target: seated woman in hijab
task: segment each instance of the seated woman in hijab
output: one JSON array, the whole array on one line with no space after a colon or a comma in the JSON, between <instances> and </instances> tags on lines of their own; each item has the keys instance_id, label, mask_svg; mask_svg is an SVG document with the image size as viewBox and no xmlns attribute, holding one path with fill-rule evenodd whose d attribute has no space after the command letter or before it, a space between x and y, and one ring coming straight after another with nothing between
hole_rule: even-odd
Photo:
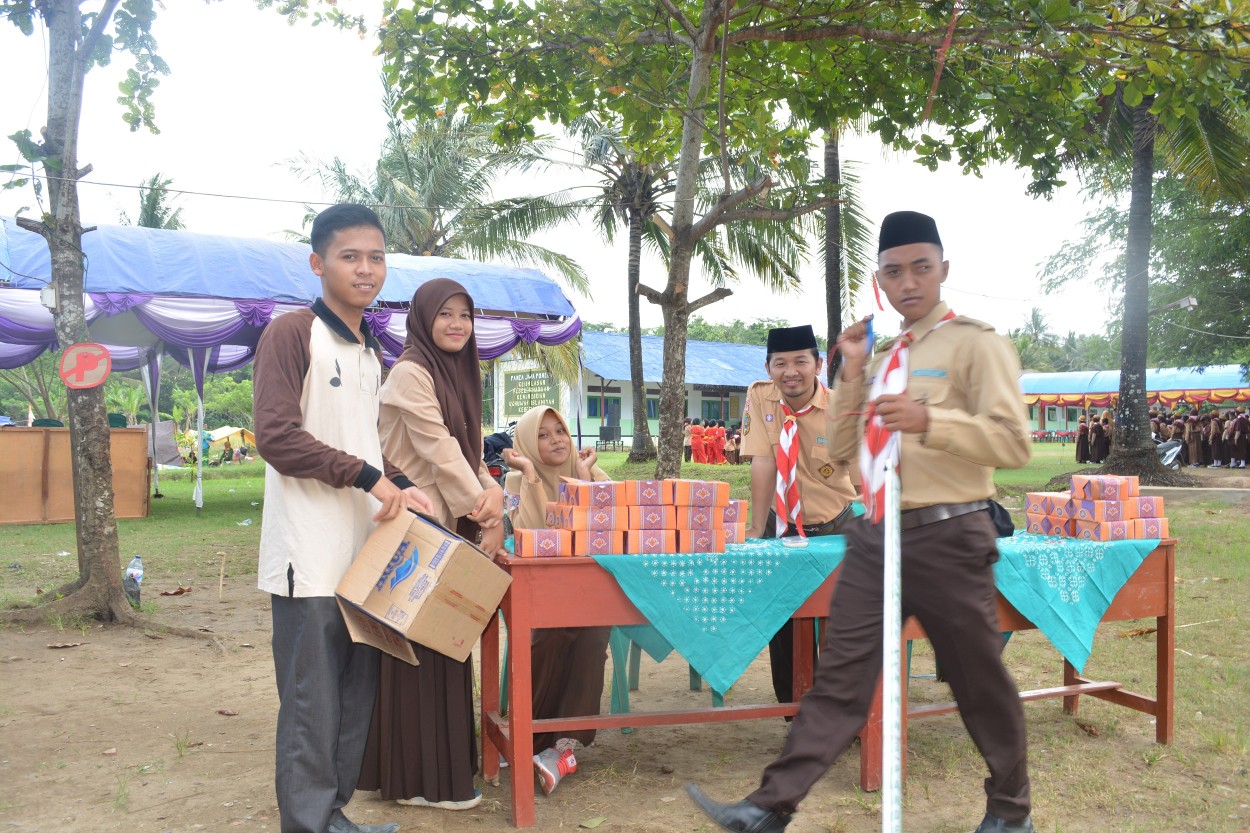
<instances>
[{"instance_id":1,"label":"seated woman in hijab","mask_svg":"<svg viewBox=\"0 0 1250 833\"><path fill-rule=\"evenodd\" d=\"M598 455L592 447L576 451L564 418L552 408L541 406L530 409L517 423L513 448L502 451L510 470L505 485L507 512L514 528L546 528L546 503L556 500L561 475L584 480L606 481L610 479L596 464ZM533 719L597 715L600 711L610 627L543 629L534 632L532 644ZM546 794L550 794L563 777L577 770L575 748L593 743L596 730L579 730L534 735L534 766Z\"/></svg>"}]
</instances>

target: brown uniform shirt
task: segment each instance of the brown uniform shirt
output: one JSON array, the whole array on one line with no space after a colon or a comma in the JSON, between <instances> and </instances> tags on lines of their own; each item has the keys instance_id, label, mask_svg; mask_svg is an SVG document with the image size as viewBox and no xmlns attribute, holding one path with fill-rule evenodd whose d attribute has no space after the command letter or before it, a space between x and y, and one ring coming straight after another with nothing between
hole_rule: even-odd
<instances>
[{"instance_id":1,"label":"brown uniform shirt","mask_svg":"<svg viewBox=\"0 0 1250 833\"><path fill-rule=\"evenodd\" d=\"M811 525L824 523L837 517L857 495L851 478L854 457L833 454L826 432L829 392L823 385L819 385L814 397L815 408L798 418L799 453L797 474L804 524ZM759 456L775 458L783 422L780 393L773 381L761 381L752 384L748 391L742 422L741 454L744 459Z\"/></svg>"},{"instance_id":2,"label":"brown uniform shirt","mask_svg":"<svg viewBox=\"0 0 1250 833\"><path fill-rule=\"evenodd\" d=\"M1019 386L1020 362L1013 346L989 325L960 315L934 330L949 308L940 301L931 313L911 328L916 341L908 349L908 395L928 405L928 431L924 434L903 434L900 454L901 504L903 509L992 498L996 492L992 479L995 468L1017 468L1026 464L1032 452L1026 414ZM830 453L835 457L857 457L863 434L863 412L873 378L889 353L883 351L875 357L858 380L837 380L829 411Z\"/></svg>"},{"instance_id":3,"label":"brown uniform shirt","mask_svg":"<svg viewBox=\"0 0 1250 833\"><path fill-rule=\"evenodd\" d=\"M467 516L472 511L482 491L495 485L484 462L479 459L476 469L465 460L458 441L452 436L444 422L429 371L413 362L405 361L395 365L382 388L379 420L382 448L387 458L429 496L434 508L434 514L444 526L454 529L456 519Z\"/></svg>"}]
</instances>

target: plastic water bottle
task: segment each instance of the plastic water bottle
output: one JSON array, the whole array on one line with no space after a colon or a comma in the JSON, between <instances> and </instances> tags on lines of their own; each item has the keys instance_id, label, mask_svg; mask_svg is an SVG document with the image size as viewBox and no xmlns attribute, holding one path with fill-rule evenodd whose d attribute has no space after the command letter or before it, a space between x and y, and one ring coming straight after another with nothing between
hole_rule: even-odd
<instances>
[{"instance_id":1,"label":"plastic water bottle","mask_svg":"<svg viewBox=\"0 0 1250 833\"><path fill-rule=\"evenodd\" d=\"M123 585L124 591L129 602L137 608L140 604L140 591L143 578L144 570L140 555L136 554L129 563L125 569Z\"/></svg>"}]
</instances>

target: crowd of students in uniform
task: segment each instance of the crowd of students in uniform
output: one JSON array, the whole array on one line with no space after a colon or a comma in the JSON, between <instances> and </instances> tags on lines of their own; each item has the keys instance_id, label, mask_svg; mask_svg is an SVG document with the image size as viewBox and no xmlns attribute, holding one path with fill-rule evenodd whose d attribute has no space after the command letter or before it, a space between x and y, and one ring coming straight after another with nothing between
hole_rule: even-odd
<instances>
[{"instance_id":1,"label":"crowd of students in uniform","mask_svg":"<svg viewBox=\"0 0 1250 833\"><path fill-rule=\"evenodd\" d=\"M255 356L254 406L258 452L268 461L257 586L270 594L278 701L275 784L282 833L397 833L397 823L358 824L342 812L358 787L406 805L461 811L479 805L472 666L414 644L416 667L352 641L336 605L335 588L376 522L394 519L407 509L423 511L493 555L504 552L504 515L518 528L542 525L561 476L606 480L593 449L576 450L562 415L547 406L532 409L519 420L506 489L491 478L482 461L480 374L471 295L456 281L436 278L419 287L409 307L405 350L383 383L380 346L362 319L386 281L385 234L376 214L360 205L327 208L313 220L311 265L324 293L310 308L280 316L265 330ZM1023 466L1031 451L1013 347L988 324L956 315L940 298L949 267L932 217L897 211L882 222L876 282L903 320L904 334L874 356L869 321L855 322L838 338L843 360L836 390L821 383L821 354L810 325L770 331L764 372L769 378L751 386L739 433L719 421L689 420L687 460L706 463L752 462L750 537L844 535L848 543L812 690L804 696L781 755L764 773L760 789L735 804L720 804L688 785L698 807L723 829L776 833L788 826L800 800L854 739L870 704L881 663L882 571L881 488L854 462L869 430L877 437L896 433L901 456L902 615L916 615L929 635L967 726L988 765L986 813L977 833L1032 833L1023 713L1013 680L1001 662L1002 641L991 603L997 532L991 516L994 468ZM602 697L608 628L538 630L532 644L534 718L597 715ZM536 735L532 765L547 794L577 768L576 751L594 741L594 731ZM792 632L785 626L769 644L777 699L791 702ZM914 370L904 391L882 387L883 366L909 355ZM859 484L868 516L851 511Z\"/></svg>"},{"instance_id":2,"label":"crowd of students in uniform","mask_svg":"<svg viewBox=\"0 0 1250 833\"><path fill-rule=\"evenodd\" d=\"M742 463L741 446L742 438L740 425L736 424L729 428L724 420L693 418L686 417L683 421L683 452L685 462L718 465Z\"/></svg>"},{"instance_id":3,"label":"crowd of students in uniform","mask_svg":"<svg viewBox=\"0 0 1250 833\"><path fill-rule=\"evenodd\" d=\"M1191 407L1187 414L1183 405L1172 411L1152 409L1149 414L1153 437L1158 441L1178 440L1182 442L1181 457L1183 464L1192 467L1233 468L1246 468L1250 450L1250 418L1244 405L1220 411L1217 407L1203 413L1198 406Z\"/></svg>"}]
</instances>

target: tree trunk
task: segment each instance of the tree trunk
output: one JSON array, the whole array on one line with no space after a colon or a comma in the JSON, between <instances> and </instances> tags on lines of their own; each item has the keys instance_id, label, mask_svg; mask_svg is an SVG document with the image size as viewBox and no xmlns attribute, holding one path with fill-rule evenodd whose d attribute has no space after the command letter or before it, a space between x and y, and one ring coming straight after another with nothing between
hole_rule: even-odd
<instances>
[{"instance_id":1,"label":"tree trunk","mask_svg":"<svg viewBox=\"0 0 1250 833\"><path fill-rule=\"evenodd\" d=\"M1156 123L1149 111L1152 99L1148 98L1133 109L1133 143L1130 206L1126 246L1121 363L1119 398L1114 414L1115 424L1113 447L1103 470L1120 474L1144 476L1155 479L1165 476L1165 471L1158 462L1151 438L1146 400L1145 376L1147 363L1149 284L1149 263L1152 229L1152 195Z\"/></svg>"},{"instance_id":2,"label":"tree trunk","mask_svg":"<svg viewBox=\"0 0 1250 833\"><path fill-rule=\"evenodd\" d=\"M694 208L701 156L711 63L716 53L716 34L723 9L717 0L704 0L698 31L693 43L686 106L682 122L682 133L674 186L672 223L673 239L666 287L660 298L664 322L663 367L660 402L660 431L656 478L677 477L682 463L682 425L685 403L685 353L690 312L688 299L690 267L696 241L694 233Z\"/></svg>"},{"instance_id":3,"label":"tree trunk","mask_svg":"<svg viewBox=\"0 0 1250 833\"><path fill-rule=\"evenodd\" d=\"M842 317L843 256L841 214L841 205L836 204L825 209L824 249L826 290L827 296L827 381L831 388L834 384L841 357L834 348L837 336L843 330ZM824 180L835 185L840 183L840 152L837 132L832 129L827 134L824 149Z\"/></svg>"},{"instance_id":4,"label":"tree trunk","mask_svg":"<svg viewBox=\"0 0 1250 833\"><path fill-rule=\"evenodd\" d=\"M644 462L657 458L649 428L647 415L640 314L641 299L638 293L643 225L642 208L632 204L628 207L629 229L628 278L628 302L629 344L633 409L633 440L627 462L636 463Z\"/></svg>"},{"instance_id":5,"label":"tree trunk","mask_svg":"<svg viewBox=\"0 0 1250 833\"><path fill-rule=\"evenodd\" d=\"M54 0L45 4L42 12L49 27L50 59L48 94L48 122L44 140L43 155L58 162L45 165L52 211L36 229L48 241L58 309L53 318L58 341L64 347L88 340L83 297L84 271L81 243L83 234L75 181L87 172L78 170L77 143L84 83L91 43L83 43L78 0ZM54 603L62 612L93 615L106 619L140 622L124 596L114 507L110 439L103 385L88 390L69 390L67 406L71 449L80 585L73 595ZM115 3L106 5L100 14L110 17Z\"/></svg>"}]
</instances>

